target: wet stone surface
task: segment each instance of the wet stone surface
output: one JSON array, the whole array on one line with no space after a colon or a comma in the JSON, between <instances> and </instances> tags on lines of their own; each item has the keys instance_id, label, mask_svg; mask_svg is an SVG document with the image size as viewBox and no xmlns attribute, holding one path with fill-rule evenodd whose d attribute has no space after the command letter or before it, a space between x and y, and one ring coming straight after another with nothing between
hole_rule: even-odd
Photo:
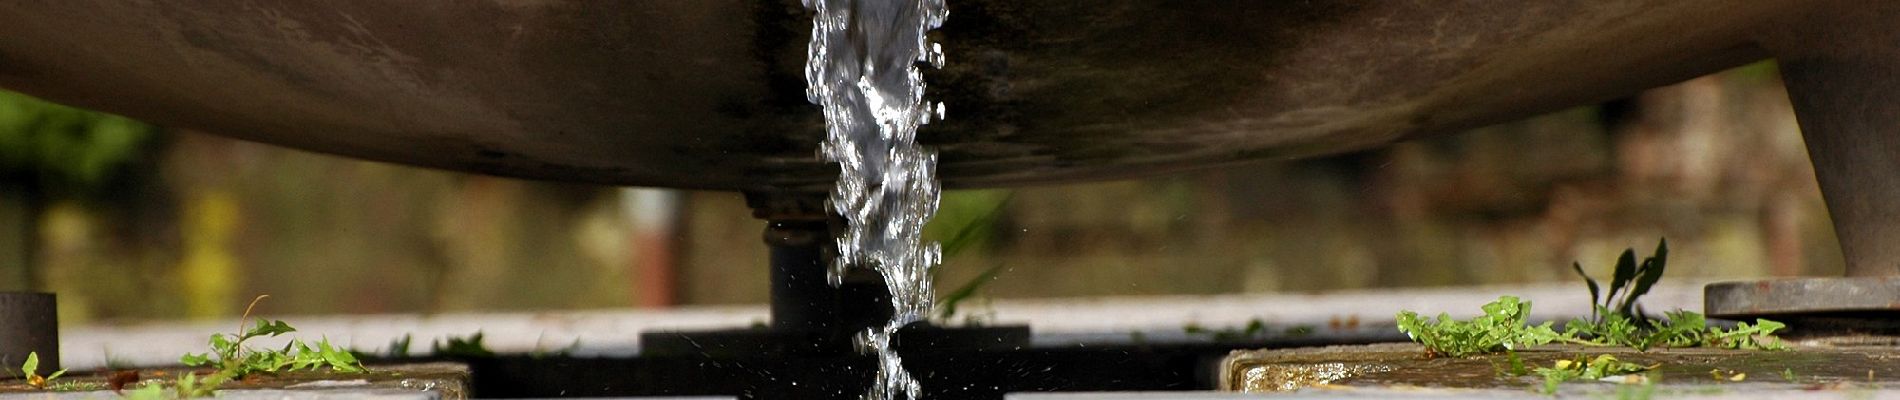
<instances>
[{"instance_id":1,"label":"wet stone surface","mask_svg":"<svg viewBox=\"0 0 1900 400\"><path fill-rule=\"evenodd\" d=\"M218 393L218 399L367 399L390 400L453 400L467 398L469 369L462 364L440 362L390 365L370 365L371 373L332 373L320 371L302 371L260 376L223 384ZM112 391L104 389L112 372L73 372L54 380L53 384L85 390L41 390L30 387L21 379L0 381L0 400L77 399L116 399L121 397ZM137 369L141 383L127 384L127 391L147 382L174 382L179 375L192 372L204 375L210 371L176 368Z\"/></svg>"},{"instance_id":2,"label":"wet stone surface","mask_svg":"<svg viewBox=\"0 0 1900 400\"><path fill-rule=\"evenodd\" d=\"M1752 398L1791 394L1805 396L1871 398L1900 397L1900 392L1884 388L1900 388L1900 346L1828 346L1806 345L1790 351L1760 351L1705 349L1653 349L1648 352L1625 348L1566 346L1546 346L1517 351L1526 368L1549 367L1559 360L1610 354L1620 360L1656 367L1646 375L1655 381L1642 384L1638 378L1614 377L1601 380L1572 380L1559 385L1558 396L1638 396ZM1508 373L1510 363L1504 353L1461 358L1427 356L1422 346L1412 344L1380 344L1374 345L1235 352L1223 363L1221 381L1222 389L1254 393L1281 393L1325 397L1481 397L1530 395L1543 388L1544 379L1535 373L1519 377Z\"/></svg>"}]
</instances>

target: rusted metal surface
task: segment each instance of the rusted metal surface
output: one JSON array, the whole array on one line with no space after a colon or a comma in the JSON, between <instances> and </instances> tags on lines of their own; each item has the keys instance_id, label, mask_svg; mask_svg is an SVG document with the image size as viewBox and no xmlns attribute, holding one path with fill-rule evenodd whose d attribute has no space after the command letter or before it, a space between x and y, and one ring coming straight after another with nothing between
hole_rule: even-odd
<instances>
[{"instance_id":1,"label":"rusted metal surface","mask_svg":"<svg viewBox=\"0 0 1900 400\"><path fill-rule=\"evenodd\" d=\"M45 375L61 369L55 295L47 293L0 292L0 367L0 377L14 377L21 372L15 367L22 364L29 353L37 353L39 360L39 374Z\"/></svg>"},{"instance_id":2,"label":"rusted metal surface","mask_svg":"<svg viewBox=\"0 0 1900 400\"><path fill-rule=\"evenodd\" d=\"M1705 288L1705 312L1713 317L1738 318L1808 314L1819 315L1838 315L1860 313L1887 316L1900 315L1900 277L1848 277L1844 278L1806 278L1714 283Z\"/></svg>"},{"instance_id":3,"label":"rusted metal surface","mask_svg":"<svg viewBox=\"0 0 1900 400\"><path fill-rule=\"evenodd\" d=\"M1900 4L1827 1L1787 17L1792 22L1763 33L1763 45L1776 54L1845 259L1845 278L1790 279L1712 284L1706 288L1706 310L1711 315L1733 317L1776 316L1805 331L1900 334L1900 282L1900 170L1900 134L1900 49L1900 27L1892 23L1900 16Z\"/></svg>"},{"instance_id":4,"label":"rusted metal surface","mask_svg":"<svg viewBox=\"0 0 1900 400\"><path fill-rule=\"evenodd\" d=\"M679 2L352 0L318 2L26 0L0 3L0 85L48 99L241 138L368 159L529 178L704 189L772 190L823 187L835 172L812 154L821 136L819 113L802 96L808 13L793 0ZM1510 3L1474 0L1422 2L1361 1L1235 2L962 0L950 2L951 16L940 32L950 60L944 69L929 71L931 97L947 103L950 119L924 128L921 139L940 148L946 187L981 187L1120 178L1354 150L1414 136L1455 131L1611 98L1768 57L1754 35L1812 1L1564 0Z\"/></svg>"},{"instance_id":5,"label":"rusted metal surface","mask_svg":"<svg viewBox=\"0 0 1900 400\"><path fill-rule=\"evenodd\" d=\"M1821 7L1796 16L1798 22L1765 34L1764 44L1777 52L1789 94L1846 260L1847 277L1900 276L1900 169L1900 106L1900 27L1893 22L1900 19L1900 4L1889 2L1855 3L1851 6ZM1838 1L1822 4L1846 4Z\"/></svg>"}]
</instances>

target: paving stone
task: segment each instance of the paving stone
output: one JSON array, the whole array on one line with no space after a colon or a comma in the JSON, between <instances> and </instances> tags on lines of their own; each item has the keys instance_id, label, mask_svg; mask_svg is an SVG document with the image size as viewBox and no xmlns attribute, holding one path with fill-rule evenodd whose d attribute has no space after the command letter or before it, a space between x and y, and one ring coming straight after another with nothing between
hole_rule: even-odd
<instances>
[{"instance_id":1,"label":"paving stone","mask_svg":"<svg viewBox=\"0 0 1900 400\"><path fill-rule=\"evenodd\" d=\"M467 397L469 370L464 364L437 362L393 365L370 365L371 371L366 373L335 373L320 371L301 371L259 376L251 379L226 383L220 389L218 399L260 400L270 399L299 400L356 399L391 400L459 400ZM64 392L37 390L16 379L0 382L0 400L17 400L120 399L120 395L108 390L97 390ZM142 382L168 382L183 374L195 371L175 368L137 369ZM59 378L57 383L104 387L108 374L76 372Z\"/></svg>"},{"instance_id":2,"label":"paving stone","mask_svg":"<svg viewBox=\"0 0 1900 400\"><path fill-rule=\"evenodd\" d=\"M1654 349L1646 351L1624 348L1566 346L1543 346L1516 352L1526 367L1550 366L1557 360L1610 354L1624 361L1653 366L1654 382L1643 382L1639 379L1612 378L1601 381L1571 381L1559 384L1558 395L1571 396L1730 398L1771 398L1795 395L1802 397L1900 398L1900 391L1885 389L1900 386L1900 348L1881 346L1849 347L1799 345L1790 351L1765 351L1702 349ZM1382 344L1372 345L1236 352L1222 364L1221 388L1239 392L1288 394L1324 398L1393 398L1523 397L1542 387L1543 379L1535 375L1515 376L1504 372L1510 364L1506 355L1496 354L1466 357L1427 357L1423 348L1414 344Z\"/></svg>"}]
</instances>

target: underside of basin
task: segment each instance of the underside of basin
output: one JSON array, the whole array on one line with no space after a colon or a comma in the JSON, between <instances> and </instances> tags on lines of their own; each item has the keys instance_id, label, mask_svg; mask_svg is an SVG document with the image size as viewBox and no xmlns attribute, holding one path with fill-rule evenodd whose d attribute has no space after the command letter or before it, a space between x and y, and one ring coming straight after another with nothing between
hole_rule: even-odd
<instances>
[{"instance_id":1,"label":"underside of basin","mask_svg":"<svg viewBox=\"0 0 1900 400\"><path fill-rule=\"evenodd\" d=\"M823 134L819 111L805 100L803 70L810 17L796 1L655 2L382 0L315 2L196 1L187 3L29 0L0 4L0 87L169 125L352 157L527 178L719 190L810 189L829 185L835 173L813 154ZM1348 151L1419 135L1453 131L1607 99L1767 57L1750 36L1798 1L1585 0L1503 4L1483 1L1407 2L1357 1L1235 2L953 0L947 25L936 32L950 59L945 69L928 71L929 96L947 104L949 120L923 128L921 140L940 149L941 175L949 187L983 187L1105 179Z\"/></svg>"}]
</instances>

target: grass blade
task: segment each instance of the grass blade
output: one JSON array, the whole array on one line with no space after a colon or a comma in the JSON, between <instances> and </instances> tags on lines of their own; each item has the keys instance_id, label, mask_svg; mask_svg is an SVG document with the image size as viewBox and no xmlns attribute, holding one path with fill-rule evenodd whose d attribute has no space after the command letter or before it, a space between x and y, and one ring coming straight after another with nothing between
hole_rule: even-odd
<instances>
[{"instance_id":1,"label":"grass blade","mask_svg":"<svg viewBox=\"0 0 1900 400\"><path fill-rule=\"evenodd\" d=\"M1002 272L1004 264L998 263L987 269L974 278L942 297L939 303L939 317L946 320L956 314L958 304L974 295L983 286L994 279Z\"/></svg>"},{"instance_id":2,"label":"grass blade","mask_svg":"<svg viewBox=\"0 0 1900 400\"><path fill-rule=\"evenodd\" d=\"M1591 297L1592 313L1592 318L1596 319L1595 305L1599 303L1600 288L1597 282L1584 271L1579 262L1573 262L1573 270L1581 277L1585 280Z\"/></svg>"}]
</instances>

